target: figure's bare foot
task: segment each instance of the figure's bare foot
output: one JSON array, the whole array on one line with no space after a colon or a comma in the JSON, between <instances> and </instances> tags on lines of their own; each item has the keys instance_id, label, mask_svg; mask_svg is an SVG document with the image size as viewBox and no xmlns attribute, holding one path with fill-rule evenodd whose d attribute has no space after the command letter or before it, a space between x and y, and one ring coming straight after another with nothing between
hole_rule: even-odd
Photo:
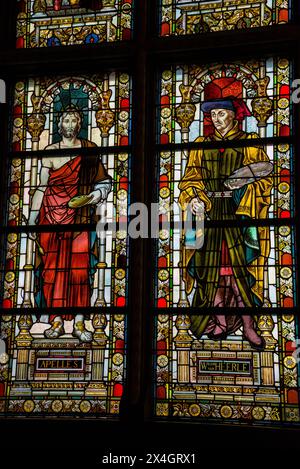
<instances>
[{"instance_id":1,"label":"figure's bare foot","mask_svg":"<svg viewBox=\"0 0 300 469\"><path fill-rule=\"evenodd\" d=\"M248 341L250 343L251 347L256 349L259 350L263 350L265 347L265 342L263 338L257 334L255 330L247 329L248 330L244 330L244 336Z\"/></svg>"},{"instance_id":2,"label":"figure's bare foot","mask_svg":"<svg viewBox=\"0 0 300 469\"><path fill-rule=\"evenodd\" d=\"M248 316L242 316L243 326L243 334L244 336L248 341L252 347L258 350L263 350L265 347L265 343L264 338L257 334L257 333L255 329L255 324L253 318Z\"/></svg>"},{"instance_id":3,"label":"figure's bare foot","mask_svg":"<svg viewBox=\"0 0 300 469\"><path fill-rule=\"evenodd\" d=\"M78 338L81 342L91 342L93 338L92 332L89 331L85 328L84 323L83 321L78 321L74 326L73 332L73 336Z\"/></svg>"},{"instance_id":4,"label":"figure's bare foot","mask_svg":"<svg viewBox=\"0 0 300 469\"><path fill-rule=\"evenodd\" d=\"M225 328L219 325L217 325L214 329L213 331L208 334L208 338L214 340L221 340L226 338L227 336L227 332Z\"/></svg>"},{"instance_id":5,"label":"figure's bare foot","mask_svg":"<svg viewBox=\"0 0 300 469\"><path fill-rule=\"evenodd\" d=\"M63 323L60 321L54 321L52 327L44 331L44 336L49 339L55 339L65 334L65 329L64 331Z\"/></svg>"}]
</instances>

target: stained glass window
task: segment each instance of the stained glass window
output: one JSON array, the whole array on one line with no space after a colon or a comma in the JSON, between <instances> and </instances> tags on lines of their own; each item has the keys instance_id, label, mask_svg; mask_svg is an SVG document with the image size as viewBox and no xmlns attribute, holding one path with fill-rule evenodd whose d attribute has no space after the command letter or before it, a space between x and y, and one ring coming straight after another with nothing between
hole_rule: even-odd
<instances>
[{"instance_id":1,"label":"stained glass window","mask_svg":"<svg viewBox=\"0 0 300 469\"><path fill-rule=\"evenodd\" d=\"M294 216L294 154L290 138L293 134L292 89L292 65L285 57L203 65L170 67L162 71L160 79L160 92L158 144L157 190L161 227L157 244L156 279L156 415L162 417L183 417L218 420L292 422L300 420L297 385L299 379L294 351L298 332L295 314L296 298L296 246Z\"/></svg>"},{"instance_id":2,"label":"stained glass window","mask_svg":"<svg viewBox=\"0 0 300 469\"><path fill-rule=\"evenodd\" d=\"M6 247L1 278L1 307L8 313L1 316L1 367L0 400L1 412L21 414L42 413L62 414L73 413L104 415L118 414L125 376L126 323L128 276L127 208L130 200L130 155L127 148L131 138L131 79L127 73L111 72L92 76L84 75L32 78L16 82L12 109L10 167L8 182L8 196L7 225L2 237L2 246Z\"/></svg>"},{"instance_id":3,"label":"stained glass window","mask_svg":"<svg viewBox=\"0 0 300 469\"><path fill-rule=\"evenodd\" d=\"M95 44L103 42L111 42L131 39L132 29L132 0L98 0L93 1L75 0L18 0L17 39L17 48L47 47L86 44Z\"/></svg>"},{"instance_id":4,"label":"stained glass window","mask_svg":"<svg viewBox=\"0 0 300 469\"><path fill-rule=\"evenodd\" d=\"M163 36L193 34L258 27L287 23L290 19L290 0L216 0L212 1L208 0L161 0L161 29L160 34Z\"/></svg>"}]
</instances>

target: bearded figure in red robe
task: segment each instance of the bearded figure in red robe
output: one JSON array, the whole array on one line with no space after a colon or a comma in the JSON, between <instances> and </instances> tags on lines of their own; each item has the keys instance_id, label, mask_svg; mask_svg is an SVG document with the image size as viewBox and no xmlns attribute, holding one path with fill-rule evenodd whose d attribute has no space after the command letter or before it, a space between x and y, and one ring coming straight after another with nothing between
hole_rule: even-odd
<instances>
[{"instance_id":1,"label":"bearded figure in red robe","mask_svg":"<svg viewBox=\"0 0 300 469\"><path fill-rule=\"evenodd\" d=\"M78 138L82 121L81 113L70 106L61 116L58 129L62 138L59 142L48 146L45 150L57 150L57 155L48 155L43 158L40 175L40 184L35 191L32 200L29 221L29 225L37 225L45 227L45 232L37 234L31 232L30 237L36 241L35 282L36 304L41 307L56 308L87 307L91 306L93 272L96 262L97 248L95 241L95 234L87 231L68 231L66 225L95 223L95 205L105 201L111 189L111 179L108 175L100 159L93 156L81 155L80 148L96 147L93 142ZM52 314L49 319L51 327L44 332L46 338L53 339L57 338L64 334L64 320L74 320L73 335L83 342L90 342L92 338L92 333L86 329L83 314L74 315L70 314ZM78 208L72 208L71 199L79 195L86 196L86 203ZM69 156L65 154L61 154L59 150L78 148L78 155ZM57 231L52 229L57 224ZM51 226L52 230L46 230Z\"/></svg>"}]
</instances>

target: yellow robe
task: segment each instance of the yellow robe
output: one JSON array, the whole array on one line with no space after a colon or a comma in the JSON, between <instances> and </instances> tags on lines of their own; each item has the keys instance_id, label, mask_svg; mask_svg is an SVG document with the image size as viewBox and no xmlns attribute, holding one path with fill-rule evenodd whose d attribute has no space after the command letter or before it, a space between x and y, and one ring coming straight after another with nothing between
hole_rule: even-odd
<instances>
[{"instance_id":1,"label":"yellow robe","mask_svg":"<svg viewBox=\"0 0 300 469\"><path fill-rule=\"evenodd\" d=\"M202 163L205 150L200 149L191 151L189 157L184 176L179 185L180 192L179 203L184 211L185 211L189 202L195 197L195 191L200 199L204 202L205 210L208 215L212 208L212 202L206 192L206 183L202 174ZM251 219L266 219L268 216L268 211L270 204L270 196L273 183L271 177L266 177L247 185L245 192L240 201L236 209L235 214L239 216L245 216ZM250 263L246 266L248 271L251 275L253 280L251 288L252 292L257 298L260 305L264 300L264 268L270 252L270 235L268 227L258 227L259 244L260 248L259 255ZM238 139L245 139L260 138L256 133L246 133L238 129L238 124L236 121L234 126L223 138L217 130L213 135L205 138L203 137L198 138L195 142L212 141L237 140L232 149L238 148ZM258 146L239 148L243 155L242 165L244 166L258 162L269 161L269 158L263 149ZM190 274L187 268L195 252L194 250L183 248L183 276L186 286L186 291L189 295L193 288L195 279Z\"/></svg>"}]
</instances>

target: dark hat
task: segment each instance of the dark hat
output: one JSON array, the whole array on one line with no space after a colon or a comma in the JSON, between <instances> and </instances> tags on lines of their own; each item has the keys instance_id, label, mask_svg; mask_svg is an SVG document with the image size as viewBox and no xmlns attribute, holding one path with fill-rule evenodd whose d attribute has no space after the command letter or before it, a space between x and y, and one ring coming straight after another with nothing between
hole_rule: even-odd
<instances>
[{"instance_id":1,"label":"dark hat","mask_svg":"<svg viewBox=\"0 0 300 469\"><path fill-rule=\"evenodd\" d=\"M236 107L235 107L232 99L220 98L217 99L204 101L201 105L201 110L205 113L209 113L211 110L216 109L224 109L231 110L235 112L236 111Z\"/></svg>"}]
</instances>

